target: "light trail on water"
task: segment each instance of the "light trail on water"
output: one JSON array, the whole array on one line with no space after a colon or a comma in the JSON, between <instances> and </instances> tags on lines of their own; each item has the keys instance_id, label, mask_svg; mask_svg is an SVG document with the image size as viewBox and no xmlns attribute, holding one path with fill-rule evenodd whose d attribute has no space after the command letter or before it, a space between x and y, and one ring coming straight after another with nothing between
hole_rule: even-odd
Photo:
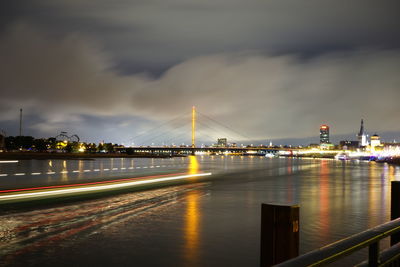
<instances>
[{"instance_id":1,"label":"light trail on water","mask_svg":"<svg viewBox=\"0 0 400 267\"><path fill-rule=\"evenodd\" d=\"M8 242L0 242L0 257L5 265L12 264L22 256L37 251L41 251L47 247L62 246L62 241L71 237L78 238L83 238L103 228L116 227L121 223L148 214L153 214L165 208L170 205L175 204L189 192L205 185L201 183L195 185L191 184L180 186L176 186L148 191L138 192L87 201L77 204L70 204L59 207L51 207L40 210L22 211L4 215L0 215L0 223L2 226L0 230L0 236Z\"/></svg>"},{"instance_id":2,"label":"light trail on water","mask_svg":"<svg viewBox=\"0 0 400 267\"><path fill-rule=\"evenodd\" d=\"M57 196L95 192L109 190L121 189L140 185L153 184L196 177L208 176L213 173L197 173L195 174L181 174L173 176L152 176L132 178L88 183L67 185L53 186L30 188L4 190L0 191L4 195L0 195L0 203L2 202L16 200L32 200L36 198Z\"/></svg>"},{"instance_id":3,"label":"light trail on water","mask_svg":"<svg viewBox=\"0 0 400 267\"><path fill-rule=\"evenodd\" d=\"M123 171L135 169L146 169L172 167L182 167L186 166L183 164L175 165L177 164L173 164L171 165L161 165L153 166L155 165L147 166L143 166L124 168L126 167L108 169L110 168L101 169L95 168L97 169L73 170L71 171L63 170L58 172L54 171L43 172L43 174L45 174L49 175L58 174L66 174L70 172L75 173L73 174L82 173L96 172L105 171L119 171L119 170ZM31 173L16 173L12 174L8 173L0 173L0 177L5 177L10 175L19 176L34 175L34 176L42 174L41 172L33 172ZM52 166L52 163L49 162L49 166ZM66 166L64 166L64 170L65 169Z\"/></svg>"}]
</instances>

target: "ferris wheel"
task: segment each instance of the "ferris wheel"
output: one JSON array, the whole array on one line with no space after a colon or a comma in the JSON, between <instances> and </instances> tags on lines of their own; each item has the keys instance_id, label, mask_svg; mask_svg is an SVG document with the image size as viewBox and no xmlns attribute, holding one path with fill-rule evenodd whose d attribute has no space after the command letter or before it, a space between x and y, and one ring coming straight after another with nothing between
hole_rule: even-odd
<instances>
[{"instance_id":1,"label":"ferris wheel","mask_svg":"<svg viewBox=\"0 0 400 267\"><path fill-rule=\"evenodd\" d=\"M56 138L55 136L56 140L61 140L71 142L79 142L80 140L79 136L75 134L70 136L66 133L68 132L59 132L61 133L56 136Z\"/></svg>"}]
</instances>

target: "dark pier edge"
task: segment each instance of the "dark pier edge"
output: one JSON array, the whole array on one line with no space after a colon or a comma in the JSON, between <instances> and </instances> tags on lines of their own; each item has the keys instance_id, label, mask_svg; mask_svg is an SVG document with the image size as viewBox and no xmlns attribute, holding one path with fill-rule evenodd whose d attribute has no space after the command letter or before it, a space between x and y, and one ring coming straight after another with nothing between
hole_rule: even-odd
<instances>
[{"instance_id":1,"label":"dark pier edge","mask_svg":"<svg viewBox=\"0 0 400 267\"><path fill-rule=\"evenodd\" d=\"M299 254L299 213L300 209L298 205L284 205L262 204L261 211L261 235L260 258L260 266L264 267L267 266L272 266L298 256Z\"/></svg>"},{"instance_id":2,"label":"dark pier edge","mask_svg":"<svg viewBox=\"0 0 400 267\"><path fill-rule=\"evenodd\" d=\"M392 181L391 184L391 221L400 217L400 181ZM391 242L390 240L391 246L392 246L400 242L400 233L396 233L391 236Z\"/></svg>"}]
</instances>

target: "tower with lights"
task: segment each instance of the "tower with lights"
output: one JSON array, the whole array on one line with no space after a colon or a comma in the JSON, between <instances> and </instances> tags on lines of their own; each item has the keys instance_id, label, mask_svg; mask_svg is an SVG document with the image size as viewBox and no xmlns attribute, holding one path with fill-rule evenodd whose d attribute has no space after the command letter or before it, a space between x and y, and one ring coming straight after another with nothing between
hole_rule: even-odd
<instances>
[{"instance_id":1,"label":"tower with lights","mask_svg":"<svg viewBox=\"0 0 400 267\"><path fill-rule=\"evenodd\" d=\"M320 144L328 144L330 143L329 138L329 126L327 125L321 125L320 128Z\"/></svg>"},{"instance_id":2,"label":"tower with lights","mask_svg":"<svg viewBox=\"0 0 400 267\"><path fill-rule=\"evenodd\" d=\"M367 135L366 134L364 128L364 124L363 119L361 119L361 123L359 132L357 136L358 137L359 145L360 147L364 147L368 145Z\"/></svg>"}]
</instances>

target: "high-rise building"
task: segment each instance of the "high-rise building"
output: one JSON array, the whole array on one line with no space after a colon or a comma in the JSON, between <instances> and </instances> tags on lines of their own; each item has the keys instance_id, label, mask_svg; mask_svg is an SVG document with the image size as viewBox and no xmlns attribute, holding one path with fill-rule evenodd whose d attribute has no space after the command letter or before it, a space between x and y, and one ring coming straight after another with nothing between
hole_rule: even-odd
<instances>
[{"instance_id":1,"label":"high-rise building","mask_svg":"<svg viewBox=\"0 0 400 267\"><path fill-rule=\"evenodd\" d=\"M327 125L321 125L320 128L320 144L328 144L330 143L329 138L329 126Z\"/></svg>"},{"instance_id":2,"label":"high-rise building","mask_svg":"<svg viewBox=\"0 0 400 267\"><path fill-rule=\"evenodd\" d=\"M217 141L217 146L220 147L227 147L227 138L219 138Z\"/></svg>"}]
</instances>

